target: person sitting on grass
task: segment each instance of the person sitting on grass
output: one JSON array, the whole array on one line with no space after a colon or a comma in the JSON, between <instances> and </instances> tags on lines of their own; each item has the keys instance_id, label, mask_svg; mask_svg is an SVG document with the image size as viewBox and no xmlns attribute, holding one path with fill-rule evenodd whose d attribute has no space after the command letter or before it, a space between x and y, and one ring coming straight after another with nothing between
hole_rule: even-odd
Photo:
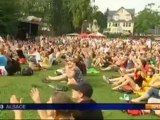
<instances>
[{"instance_id":1,"label":"person sitting on grass","mask_svg":"<svg viewBox=\"0 0 160 120\"><path fill-rule=\"evenodd\" d=\"M116 70L121 67L126 67L127 61L128 60L127 56L124 55L124 53L121 53L117 52L117 54L113 53L115 56L112 56L112 57L111 61L108 62L112 63L107 67L102 69L103 71L110 70L114 70L112 69Z\"/></svg>"},{"instance_id":2,"label":"person sitting on grass","mask_svg":"<svg viewBox=\"0 0 160 120\"><path fill-rule=\"evenodd\" d=\"M106 76L103 76L103 79L106 81L108 82L106 83L110 82L108 83L113 82L120 82L121 84L121 80L123 82L122 78L123 79L126 75L127 76L131 78L139 79L139 77L145 77L146 73L147 69L148 71L149 66L146 61L147 60L139 60L141 59L137 60L140 62L138 63L137 64L134 69L134 72L132 73L127 74L124 72L120 70L121 71L119 71L121 76L117 78L109 79L106 78Z\"/></svg>"},{"instance_id":3,"label":"person sitting on grass","mask_svg":"<svg viewBox=\"0 0 160 120\"><path fill-rule=\"evenodd\" d=\"M52 65L53 64L49 62L49 56L47 52L43 52L43 55L41 57L42 61L39 62L40 65L42 69L49 69Z\"/></svg>"},{"instance_id":4,"label":"person sitting on grass","mask_svg":"<svg viewBox=\"0 0 160 120\"><path fill-rule=\"evenodd\" d=\"M87 70L86 66L82 57L79 56L81 55L78 55L74 57L76 65L81 71L83 75L86 75L87 74Z\"/></svg>"},{"instance_id":5,"label":"person sitting on grass","mask_svg":"<svg viewBox=\"0 0 160 120\"><path fill-rule=\"evenodd\" d=\"M29 56L27 62L28 62L28 66L34 71L40 71L41 70L41 66L36 62L36 60L35 56Z\"/></svg>"},{"instance_id":6,"label":"person sitting on grass","mask_svg":"<svg viewBox=\"0 0 160 120\"><path fill-rule=\"evenodd\" d=\"M40 53L36 47L35 46L31 52L32 53L27 56L34 56L35 57L36 63L40 63L38 62L42 60L41 59Z\"/></svg>"},{"instance_id":7,"label":"person sitting on grass","mask_svg":"<svg viewBox=\"0 0 160 120\"><path fill-rule=\"evenodd\" d=\"M137 98L131 100L132 102L137 103L141 102L141 101L149 99L151 97L160 98L160 93L159 95L160 91L160 88L159 90L160 86L160 77L156 75L156 77L155 75L153 79L149 84L149 86L152 88L149 90L143 95Z\"/></svg>"},{"instance_id":8,"label":"person sitting on grass","mask_svg":"<svg viewBox=\"0 0 160 120\"><path fill-rule=\"evenodd\" d=\"M20 73L21 71L21 67L19 62L18 59L17 60L15 56L12 56L12 52L8 49L5 50L5 55L7 58L7 66L6 64L5 68L7 72L7 75L11 76L12 75L13 75L18 72Z\"/></svg>"},{"instance_id":9,"label":"person sitting on grass","mask_svg":"<svg viewBox=\"0 0 160 120\"><path fill-rule=\"evenodd\" d=\"M53 77L52 76L48 76L45 80L42 81L44 82L59 81L64 81L66 78L68 82L66 83L68 84L73 84L71 83L77 84L84 81L84 79L83 75L81 71L76 65L74 60L72 59L68 59L66 62L64 73L62 75Z\"/></svg>"},{"instance_id":10,"label":"person sitting on grass","mask_svg":"<svg viewBox=\"0 0 160 120\"><path fill-rule=\"evenodd\" d=\"M96 104L96 102L91 98L93 93L93 89L91 85L89 83L85 82L81 83L76 85L77 84L72 84L68 85L72 88L72 98L77 102L75 103L84 104ZM100 110L80 110L76 112L73 115L75 119L76 120L94 120L92 119L99 120L103 120L103 118L102 111Z\"/></svg>"},{"instance_id":11,"label":"person sitting on grass","mask_svg":"<svg viewBox=\"0 0 160 120\"><path fill-rule=\"evenodd\" d=\"M0 48L0 65L1 75L7 75L7 70L6 72L5 66L7 66L7 62L8 60L6 56L5 57L5 52L3 48Z\"/></svg>"},{"instance_id":12,"label":"person sitting on grass","mask_svg":"<svg viewBox=\"0 0 160 120\"><path fill-rule=\"evenodd\" d=\"M73 111L69 110L37 110L38 114L40 117L40 119L45 120L51 119L54 120L74 120L74 118L72 114L73 114ZM51 97L50 98L48 102L46 103L50 104L54 103L55 105L55 103L59 104L63 104L67 103L72 104L73 102L65 93L61 92L55 92L53 96ZM39 104L41 103L40 94L38 90L39 89L32 89L30 94L32 99L33 100L35 104ZM22 102L22 98L18 99L17 98L15 95L12 95L10 99L10 103L13 104L21 104ZM23 111L21 110L14 110L15 118L16 120L19 119L17 120L22 120L23 118Z\"/></svg>"},{"instance_id":13,"label":"person sitting on grass","mask_svg":"<svg viewBox=\"0 0 160 120\"><path fill-rule=\"evenodd\" d=\"M24 53L23 52L20 44L18 44L16 50L17 54L19 58L19 63L23 64L26 63L26 59Z\"/></svg>"},{"instance_id":14,"label":"person sitting on grass","mask_svg":"<svg viewBox=\"0 0 160 120\"><path fill-rule=\"evenodd\" d=\"M136 103L140 103L142 101L149 99L151 97L160 98L159 92L160 94L160 89L158 88L151 88L149 91L142 96L139 97L131 100L131 102Z\"/></svg>"},{"instance_id":15,"label":"person sitting on grass","mask_svg":"<svg viewBox=\"0 0 160 120\"><path fill-rule=\"evenodd\" d=\"M30 45L28 49L29 49L28 55L26 56L28 56L27 59L28 64L30 68L34 71L40 71L41 69L41 67L39 63L41 60L40 51L39 53L38 47L37 49L34 45L33 49L31 49Z\"/></svg>"},{"instance_id":16,"label":"person sitting on grass","mask_svg":"<svg viewBox=\"0 0 160 120\"><path fill-rule=\"evenodd\" d=\"M142 91L148 90L150 88L148 88L149 86L148 84L152 81L152 77L153 77L155 73L154 69L150 68L149 68L147 72L147 75L144 77L141 76L143 75L139 75L139 77L137 76L136 75L134 81L131 77L127 76L124 76L122 80L114 83L113 85L116 86L112 89L114 90L118 90L117 89L121 88L126 85L129 85L134 89L132 90L136 92L141 90ZM144 89L145 88L146 88L148 89Z\"/></svg>"}]
</instances>

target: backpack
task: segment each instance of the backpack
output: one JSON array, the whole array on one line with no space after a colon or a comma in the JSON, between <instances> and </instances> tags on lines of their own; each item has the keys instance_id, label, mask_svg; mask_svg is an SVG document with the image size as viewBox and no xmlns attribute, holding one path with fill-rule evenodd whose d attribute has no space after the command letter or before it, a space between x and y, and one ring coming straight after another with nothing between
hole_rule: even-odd
<instances>
[{"instance_id":1,"label":"backpack","mask_svg":"<svg viewBox=\"0 0 160 120\"><path fill-rule=\"evenodd\" d=\"M25 67L27 68L23 68L21 74L24 76L32 76L33 74L33 70L29 67Z\"/></svg>"},{"instance_id":2,"label":"backpack","mask_svg":"<svg viewBox=\"0 0 160 120\"><path fill-rule=\"evenodd\" d=\"M5 67L5 68L8 73L8 75L13 75L17 72L20 72L21 71L21 67L19 62L13 59L8 59L7 64Z\"/></svg>"}]
</instances>

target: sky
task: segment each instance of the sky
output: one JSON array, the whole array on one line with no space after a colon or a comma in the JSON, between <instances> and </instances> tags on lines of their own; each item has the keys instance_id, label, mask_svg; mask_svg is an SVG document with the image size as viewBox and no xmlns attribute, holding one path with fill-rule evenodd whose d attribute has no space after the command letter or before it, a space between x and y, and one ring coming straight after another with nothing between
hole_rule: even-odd
<instances>
[{"instance_id":1,"label":"sky","mask_svg":"<svg viewBox=\"0 0 160 120\"><path fill-rule=\"evenodd\" d=\"M152 8L154 9L158 8L159 5L160 7L160 0L95 0L95 5L96 5L98 6L100 11L102 11L104 13L108 7L110 10L117 10L121 7L128 8L126 9L130 9L134 8L136 13L137 13L142 10L144 9L145 5L147 5L149 3L155 3L155 7ZM159 9L160 11L160 8Z\"/></svg>"}]
</instances>

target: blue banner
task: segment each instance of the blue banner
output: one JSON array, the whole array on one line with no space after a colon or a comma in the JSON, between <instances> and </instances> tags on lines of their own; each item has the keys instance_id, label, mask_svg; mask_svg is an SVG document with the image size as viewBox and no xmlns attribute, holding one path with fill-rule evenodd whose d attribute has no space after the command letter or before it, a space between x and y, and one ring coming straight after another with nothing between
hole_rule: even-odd
<instances>
[{"instance_id":1,"label":"blue banner","mask_svg":"<svg viewBox=\"0 0 160 120\"><path fill-rule=\"evenodd\" d=\"M0 110L55 110L53 109L58 110L141 110L145 109L145 104L130 104L126 103L128 104L0 104Z\"/></svg>"}]
</instances>

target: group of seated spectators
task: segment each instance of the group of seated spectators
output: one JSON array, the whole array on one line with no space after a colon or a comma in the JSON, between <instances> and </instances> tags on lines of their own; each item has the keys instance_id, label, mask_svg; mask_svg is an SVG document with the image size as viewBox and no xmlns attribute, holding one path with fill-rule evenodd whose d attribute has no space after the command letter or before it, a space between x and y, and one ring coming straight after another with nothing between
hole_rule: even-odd
<instances>
[{"instance_id":1,"label":"group of seated spectators","mask_svg":"<svg viewBox=\"0 0 160 120\"><path fill-rule=\"evenodd\" d=\"M62 37L53 38L51 39L43 38L39 41L5 41L1 42L0 51L0 65L1 75L13 75L21 70L21 64L27 63L30 68L34 71L46 70L51 68L53 64L58 64L63 67L56 71L59 76L49 76L41 81L48 83L54 81L62 81L66 80L68 85L73 89L72 94L72 98L76 99L76 103L96 103L91 98L93 91L92 86L86 82L85 78L88 69L92 66L96 67L104 71L114 70L119 72L120 76L116 78L114 76L111 78L104 75L103 78L105 81L113 86L112 90L122 90L127 93L127 88L134 93L139 95L140 97L131 100L131 102L135 103L143 101L148 99L149 103L156 100L160 103L160 78L159 74L160 62L160 49L159 47L160 43L156 42L152 42L148 39L132 39L124 40L120 39L112 40L107 40L103 38L90 38L70 37L64 36ZM69 120L74 118L75 119L82 119L93 118L98 120L103 118L101 111L61 111L57 110L53 111L46 111L38 110L38 113L41 119L56 119L65 118ZM57 92L49 99L48 103L74 103L66 94L61 92ZM35 103L41 103L38 89L31 89L31 97ZM20 103L23 101L17 99L15 95L10 98L11 103ZM22 119L22 111L14 111L17 119ZM160 116L160 114L156 110L155 114ZM150 111L144 111L148 113Z\"/></svg>"},{"instance_id":2,"label":"group of seated spectators","mask_svg":"<svg viewBox=\"0 0 160 120\"><path fill-rule=\"evenodd\" d=\"M119 71L120 75L119 77L108 77L104 75L103 78L105 82L112 85L112 90L116 90L126 92L126 93L131 92L139 96L138 98L134 98L130 100L130 102L135 103L145 102L146 103L160 103L160 73L159 75L160 67L160 50L158 46L160 43L158 42L154 42L154 41L149 45L147 40L143 39L135 41L135 40L127 42L123 42L123 43L119 42L120 46L116 48L112 49L114 51L110 52L106 55L107 58L110 53L111 61L109 61L105 57L101 58L102 61L104 60L105 62L100 62L99 60L99 65L105 65L106 61L109 62L107 66L100 68L105 71L115 69ZM155 114L159 116L160 116L160 114L159 110L155 110ZM146 113L151 113L151 111L143 111Z\"/></svg>"},{"instance_id":3,"label":"group of seated spectators","mask_svg":"<svg viewBox=\"0 0 160 120\"><path fill-rule=\"evenodd\" d=\"M63 67L62 68L58 70L59 74L58 76L51 76L45 77L47 78L41 81L45 82L58 81L62 81L66 80L69 87L72 88L72 97L70 97L63 92L57 92L52 95L47 103L58 103L62 104L67 103L92 103L96 104L96 103L91 97L93 93L93 89L92 87L84 78L87 73L87 65L84 60L82 54L87 52L86 51L87 47L84 47L84 52L82 53L80 46L79 49L75 49L74 43L71 42L73 46L70 46L70 43L59 43L59 40L55 39L54 41L49 41L44 38L40 41L32 42L26 41L28 42L22 41L6 41L2 42L1 56L0 57L2 61L0 59L1 66L1 70L6 72L6 74L1 74L2 76L5 75L13 75L21 71L22 64L28 64L29 67L34 71L46 70L51 68L53 64L58 64ZM86 110L82 111L76 110L73 111L69 110L38 110L38 113L41 119L52 119L56 120L65 119L69 120L76 119L103 119L103 116L101 111ZM41 103L39 92L37 88L33 88L30 93L32 100L33 98L34 103ZM18 103L18 104L22 103L22 99L17 99L16 95L12 95L10 99L11 104L12 103ZM15 115L15 119L22 119L23 117L22 111L18 110L14 110ZM15 64L12 64L15 62L19 68L10 74L9 70L12 70L16 68ZM11 60L10 66L14 66L11 68L12 67L7 67L9 62L7 61ZM77 42L76 45L78 45Z\"/></svg>"}]
</instances>

